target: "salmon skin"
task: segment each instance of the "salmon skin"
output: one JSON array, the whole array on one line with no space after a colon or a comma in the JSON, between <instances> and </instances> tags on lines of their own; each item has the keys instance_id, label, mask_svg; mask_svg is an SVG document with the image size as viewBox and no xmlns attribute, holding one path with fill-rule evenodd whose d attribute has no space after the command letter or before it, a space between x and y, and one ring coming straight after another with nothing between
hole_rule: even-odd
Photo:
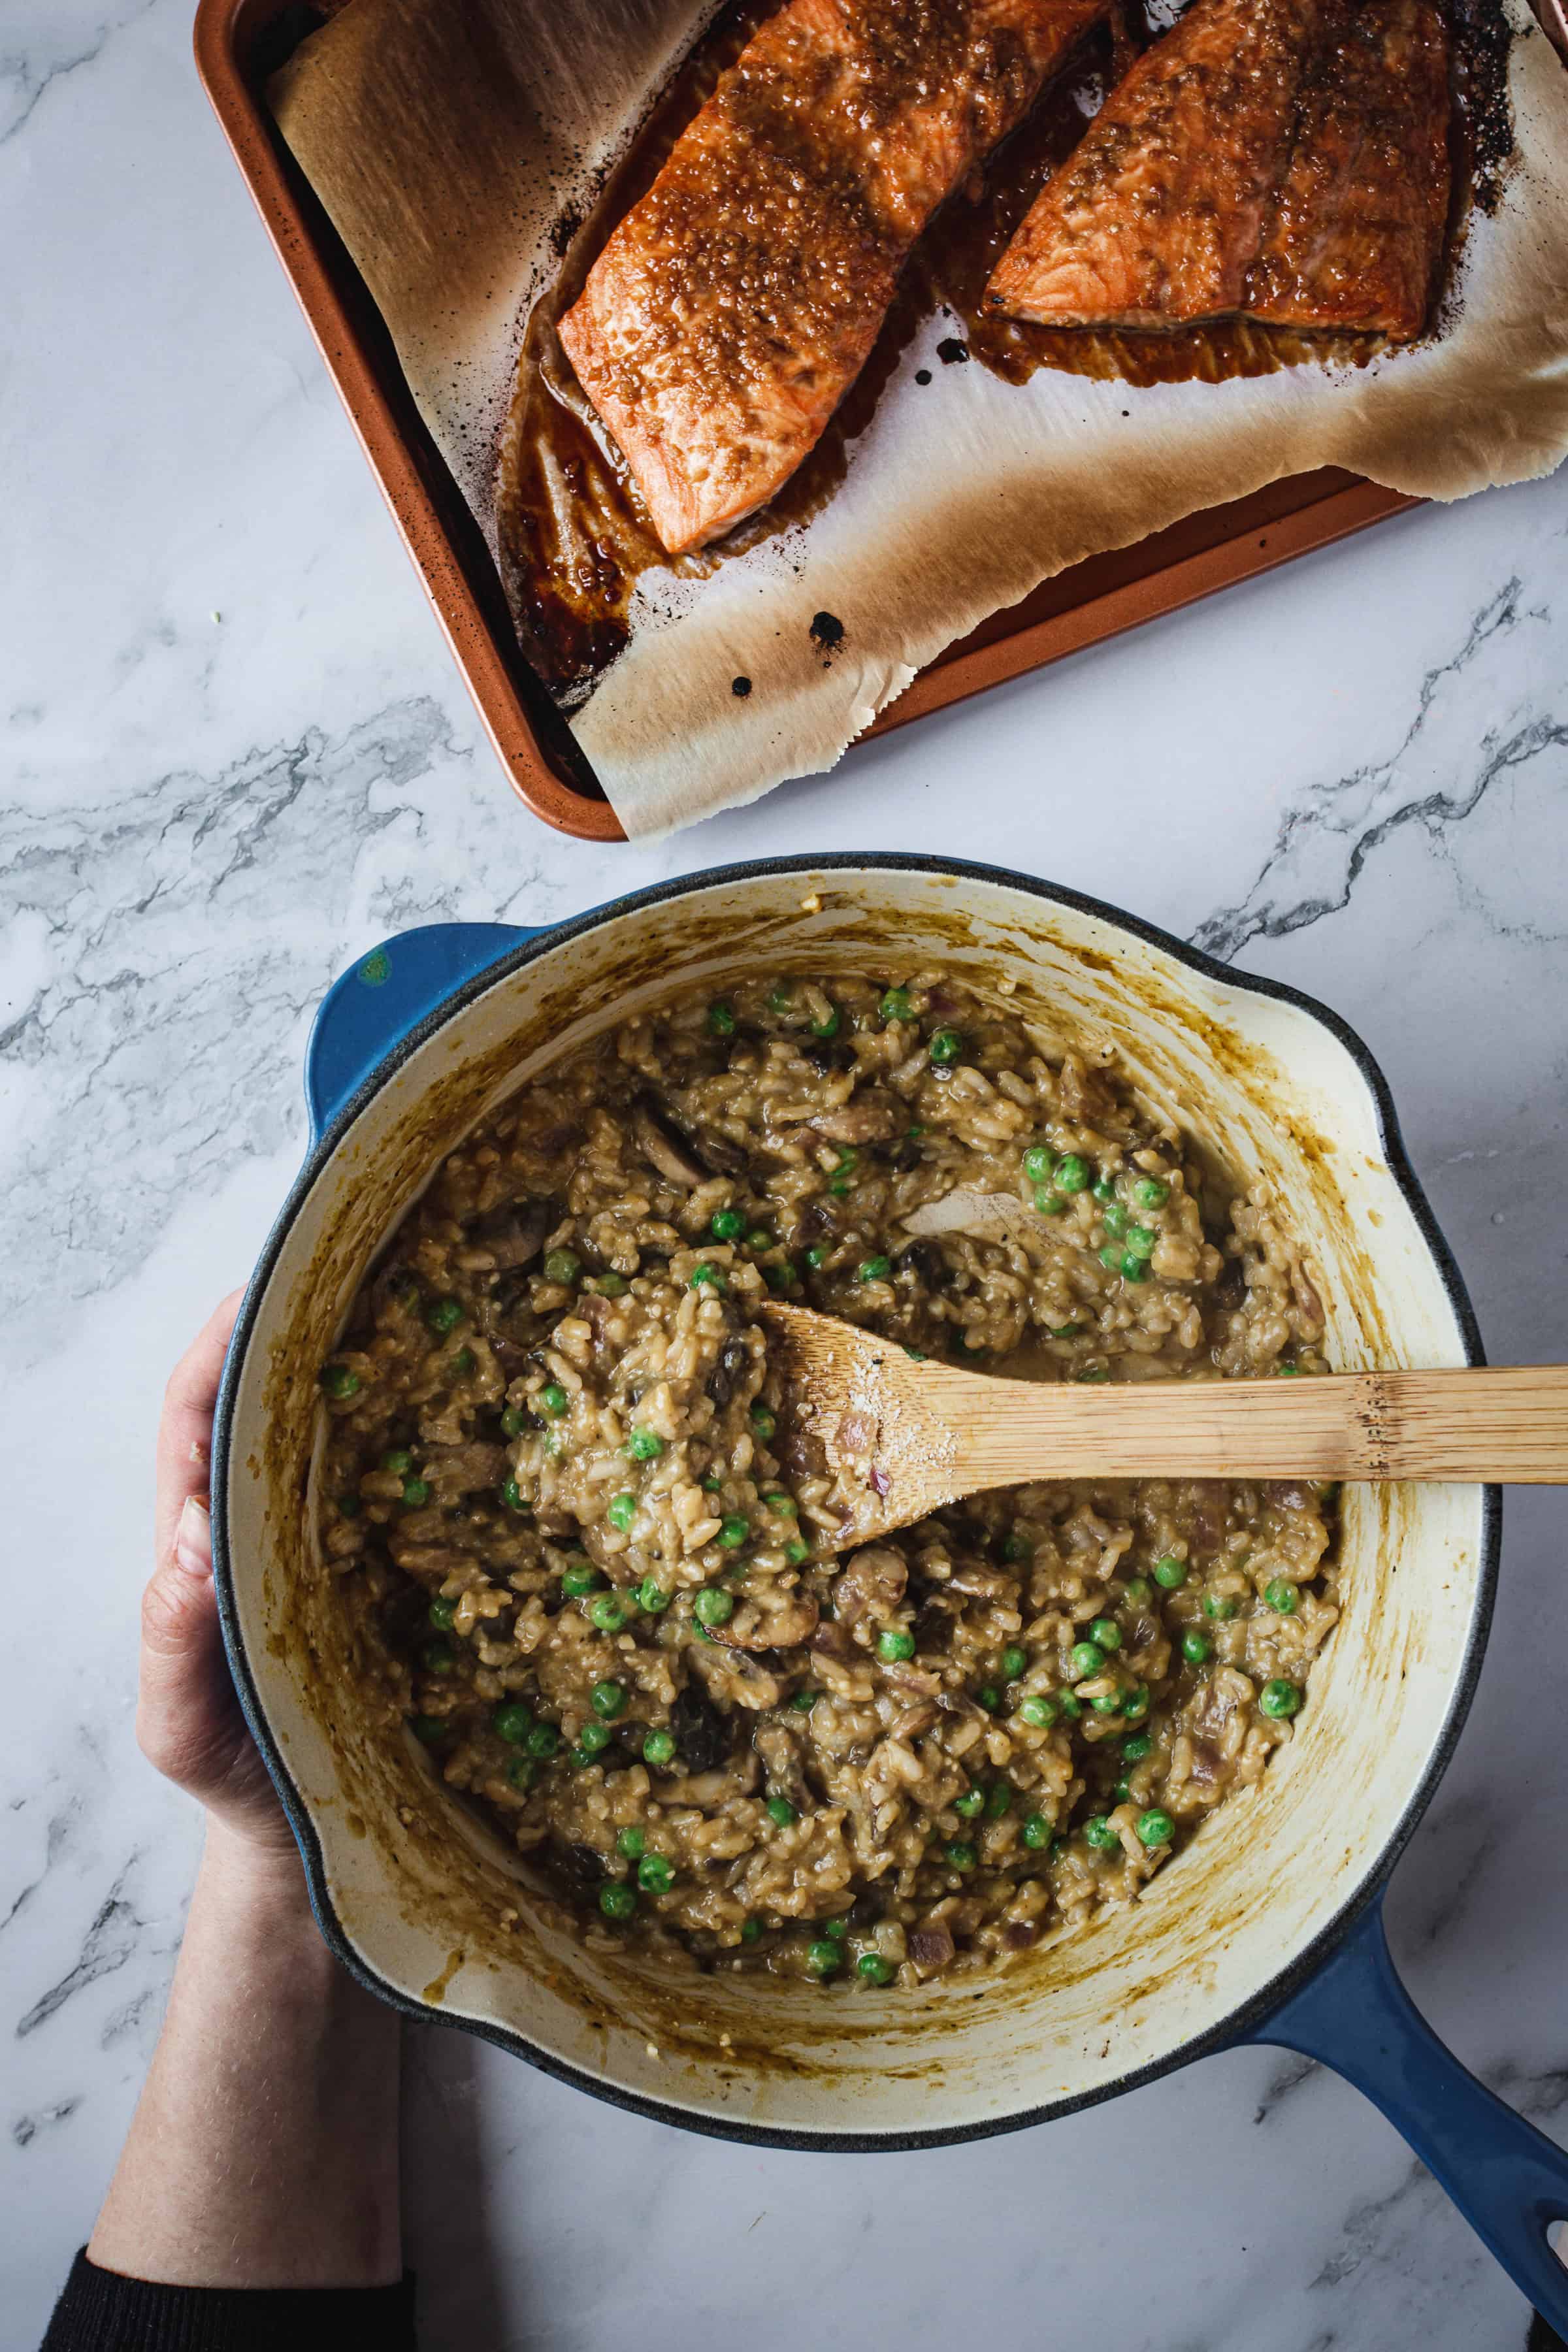
<instances>
[{"instance_id":1,"label":"salmon skin","mask_svg":"<svg viewBox=\"0 0 1568 2352\"><path fill-rule=\"evenodd\" d=\"M1041 194L997 266L985 296L988 308L1044 324L1169 329L1233 315L1300 328L1378 331L1398 341L1415 337L1425 321L1447 215L1449 89L1447 28L1434 0L1196 0L1175 27L1141 58L1110 96L1078 148Z\"/></svg>"},{"instance_id":2,"label":"salmon skin","mask_svg":"<svg viewBox=\"0 0 1568 2352\"><path fill-rule=\"evenodd\" d=\"M793 0L763 26L682 135L652 187L616 227L558 331L584 391L623 451L663 546L675 554L719 537L775 494L812 447L870 352L910 248L938 205L1023 116L1043 83L1109 9L1110 0Z\"/></svg>"}]
</instances>

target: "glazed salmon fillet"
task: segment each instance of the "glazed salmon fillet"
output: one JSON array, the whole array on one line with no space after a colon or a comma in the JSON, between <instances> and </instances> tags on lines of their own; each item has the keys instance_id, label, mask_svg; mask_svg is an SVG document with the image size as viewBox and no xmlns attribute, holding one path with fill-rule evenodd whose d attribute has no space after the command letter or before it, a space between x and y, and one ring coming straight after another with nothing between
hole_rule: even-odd
<instances>
[{"instance_id":1,"label":"glazed salmon fillet","mask_svg":"<svg viewBox=\"0 0 1568 2352\"><path fill-rule=\"evenodd\" d=\"M1249 278L1242 308L1259 321L1314 329L1379 331L1398 341L1419 335L1427 311L1446 226L1450 194L1448 45L1446 24L1432 0L1363 0L1363 6L1340 13L1331 37L1321 44L1302 92L1293 152Z\"/></svg>"},{"instance_id":2,"label":"glazed salmon fillet","mask_svg":"<svg viewBox=\"0 0 1568 2352\"><path fill-rule=\"evenodd\" d=\"M662 543L671 553L695 549L722 533L774 495L812 447L868 355L910 247L938 205L1026 112L1043 83L1108 10L1110 0L793 0L760 29L680 138L652 187L616 227L559 332L593 406L620 446Z\"/></svg>"},{"instance_id":3,"label":"glazed salmon fillet","mask_svg":"<svg viewBox=\"0 0 1568 2352\"><path fill-rule=\"evenodd\" d=\"M993 309L1044 324L1168 328L1237 314L1306 328L1374 330L1403 340L1419 333L1442 241L1448 199L1447 34L1432 0L1196 0L1173 31L1144 54L1110 96L1079 147L1042 193L995 269L985 299Z\"/></svg>"}]
</instances>

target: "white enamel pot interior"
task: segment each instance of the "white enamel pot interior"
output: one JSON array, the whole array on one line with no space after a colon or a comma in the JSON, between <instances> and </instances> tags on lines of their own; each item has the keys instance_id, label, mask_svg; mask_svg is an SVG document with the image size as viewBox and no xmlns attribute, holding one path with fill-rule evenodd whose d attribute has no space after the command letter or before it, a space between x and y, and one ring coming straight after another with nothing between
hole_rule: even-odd
<instances>
[{"instance_id":1,"label":"white enamel pot interior","mask_svg":"<svg viewBox=\"0 0 1568 2352\"><path fill-rule=\"evenodd\" d=\"M221 1400L214 1487L221 1598L237 1678L301 1840L323 1928L345 1959L387 1998L481 2032L598 2094L698 2128L814 2147L909 2146L990 2131L1098 2099L1249 2030L1309 1978L1382 1881L1435 1784L1469 1698L1488 1610L1495 1546L1488 1496L1475 1487L1357 1487L1345 1491L1343 1622L1315 1670L1308 1708L1258 1789L1231 1799L1130 1909L1035 1954L976 1999L974 1980L889 1997L731 1977L661 1976L619 1955L587 1951L544 1917L510 1854L447 1797L423 1754L366 1736L344 1626L311 1537L309 1490L321 1423L315 1376L367 1267L443 1154L506 1093L640 1004L765 971L897 973L936 962L986 993L1009 978L1007 1007L1068 1039L1110 1048L1144 1095L1279 1189L1321 1280L1331 1360L1340 1368L1459 1364L1476 1352L1464 1295L1401 1155L1384 1088L1365 1051L1328 1014L1285 992L1236 978L1159 935L1064 892L991 871L872 856L721 870L631 898L513 948L385 1055L319 1141L272 1237L246 1303Z\"/></svg>"}]
</instances>

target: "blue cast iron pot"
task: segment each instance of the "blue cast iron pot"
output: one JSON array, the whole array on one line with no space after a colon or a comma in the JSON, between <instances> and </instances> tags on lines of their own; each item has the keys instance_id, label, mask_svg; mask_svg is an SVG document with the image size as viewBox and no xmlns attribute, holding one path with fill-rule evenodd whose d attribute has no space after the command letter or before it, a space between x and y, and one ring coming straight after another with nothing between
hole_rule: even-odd
<instances>
[{"instance_id":1,"label":"blue cast iron pot","mask_svg":"<svg viewBox=\"0 0 1568 2352\"><path fill-rule=\"evenodd\" d=\"M449 1799L424 1753L371 1717L311 1511L321 1423L316 1376L366 1269L440 1159L500 1097L626 1013L689 984L720 987L759 971L902 971L935 963L1006 1001L1049 1036L1109 1046L1146 1097L1220 1140L1232 1163L1278 1189L1321 1280L1332 1360L1342 1367L1479 1361L1479 1339L1460 1280L1404 1157L1387 1087L1364 1047L1332 1014L1290 990L1239 977L1143 924L1024 876L924 858L871 855L734 866L658 887L548 930L462 924L411 931L366 956L323 1001L308 1055L312 1148L256 1271L236 1330L218 1407L213 1482L217 1583L232 1671L301 1848L322 1933L356 1978L400 2009L458 2022L604 2098L689 2128L791 2147L863 2150L938 2145L1058 2117L1218 2049L1264 2041L1317 2057L1351 2078L1402 2130L1537 2308L1568 2334L1568 2282L1545 2233L1568 2209L1568 2158L1486 2091L1433 2037L1394 1977L1380 1922L1380 1890L1438 1782L1475 1687L1496 1575L1500 1517L1496 1491L1426 1486L1346 1490L1342 1623L1314 1672L1309 1706L1258 1788L1231 1798L1130 1908L1037 1953L975 1999L973 1980L883 1998L737 1977L668 1975L599 1939L585 1948L523 1877L517 1857Z\"/></svg>"}]
</instances>

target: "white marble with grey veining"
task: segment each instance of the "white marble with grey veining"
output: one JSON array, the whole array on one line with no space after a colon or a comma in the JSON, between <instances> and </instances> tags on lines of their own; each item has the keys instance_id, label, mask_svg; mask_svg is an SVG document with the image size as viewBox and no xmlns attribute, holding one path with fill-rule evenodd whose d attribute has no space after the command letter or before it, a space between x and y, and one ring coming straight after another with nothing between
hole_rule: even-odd
<instances>
[{"instance_id":1,"label":"white marble with grey veining","mask_svg":"<svg viewBox=\"0 0 1568 2352\"><path fill-rule=\"evenodd\" d=\"M0 1392L5 1396L8 1673L0 1772L0 2352L30 2346L100 2192L156 2032L195 1851L195 1823L133 1749L132 1664L158 1394L168 1364L214 1298L245 1275L301 1149L300 1055L312 1006L332 974L384 933L433 917L552 919L653 877L784 848L921 847L1016 865L1114 899L1230 959L1316 991L1363 1032L1393 1081L1414 1159L1462 1264L1495 1357L1562 1353L1568 1286L1568 478L1426 511L851 756L837 773L637 852L567 844L513 806L194 79L187 0L0 0L0 380L4 384L0 557ZM654 2352L962 2340L979 2304L989 2333L1140 2352L1521 2352L1524 2306L1389 2128L1343 2084L1275 2053L1230 2054L1066 2124L962 2150L883 2158L783 2156L717 2146L616 2114L454 2033L409 2037L408 2210L430 2352L530 2345L584 2352L620 2332ZM1549 2130L1567 2139L1568 1508L1538 1495L1511 1501L1496 1631L1463 1746L1394 1884L1390 1930L1416 1996L1463 2057Z\"/></svg>"}]
</instances>

